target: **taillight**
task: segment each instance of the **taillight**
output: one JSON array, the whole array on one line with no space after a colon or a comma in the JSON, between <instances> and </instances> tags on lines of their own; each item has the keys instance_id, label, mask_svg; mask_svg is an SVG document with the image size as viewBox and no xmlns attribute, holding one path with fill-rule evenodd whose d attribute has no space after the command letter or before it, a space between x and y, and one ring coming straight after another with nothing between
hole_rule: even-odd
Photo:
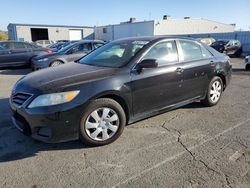
<instances>
[{"instance_id":1,"label":"taillight","mask_svg":"<svg viewBox=\"0 0 250 188\"><path fill-rule=\"evenodd\" d=\"M53 52L52 51L48 49L47 49L45 50L44 51L44 52L49 54Z\"/></svg>"}]
</instances>

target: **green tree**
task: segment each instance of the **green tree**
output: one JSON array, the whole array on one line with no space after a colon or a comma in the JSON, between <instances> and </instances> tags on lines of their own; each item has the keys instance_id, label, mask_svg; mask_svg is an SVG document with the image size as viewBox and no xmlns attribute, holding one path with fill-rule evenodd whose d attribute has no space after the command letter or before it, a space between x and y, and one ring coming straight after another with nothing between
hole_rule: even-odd
<instances>
[{"instance_id":1,"label":"green tree","mask_svg":"<svg viewBox=\"0 0 250 188\"><path fill-rule=\"evenodd\" d=\"M8 40L8 36L7 32L0 31L0 41Z\"/></svg>"}]
</instances>

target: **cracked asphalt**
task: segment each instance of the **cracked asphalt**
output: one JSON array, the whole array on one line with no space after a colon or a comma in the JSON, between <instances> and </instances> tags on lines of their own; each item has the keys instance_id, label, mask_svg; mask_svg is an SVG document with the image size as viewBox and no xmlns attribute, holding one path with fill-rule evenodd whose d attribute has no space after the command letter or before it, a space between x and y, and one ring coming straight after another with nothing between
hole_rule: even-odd
<instances>
[{"instance_id":1,"label":"cracked asphalt","mask_svg":"<svg viewBox=\"0 0 250 188\"><path fill-rule=\"evenodd\" d=\"M24 69L0 70L0 187L118 187L188 187L192 188L199 187L237 187L250 188L250 72L244 72L244 60L233 58L231 61L234 69L231 83L224 93L220 102L217 106L209 108L203 106L197 102L183 107L139 122L126 127L121 137L115 142L107 146L91 148L86 147L79 141L57 144L47 144L36 141L21 134L17 129L12 126L10 111L8 107L8 99L12 87L16 80L31 71Z\"/></svg>"}]
</instances>

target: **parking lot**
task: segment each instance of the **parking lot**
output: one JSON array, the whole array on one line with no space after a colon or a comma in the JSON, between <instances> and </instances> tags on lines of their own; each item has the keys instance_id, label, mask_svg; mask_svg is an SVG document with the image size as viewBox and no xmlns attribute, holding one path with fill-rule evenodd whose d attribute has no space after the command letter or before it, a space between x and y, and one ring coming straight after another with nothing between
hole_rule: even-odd
<instances>
[{"instance_id":1,"label":"parking lot","mask_svg":"<svg viewBox=\"0 0 250 188\"><path fill-rule=\"evenodd\" d=\"M244 72L244 60L233 58L231 62L233 66L233 76L230 85L224 93L221 101L217 106L209 108L204 107L197 102L183 107L127 126L122 135L116 142L102 147L88 148L78 141L56 144L47 144L36 141L23 135L11 124L11 115L8 105L8 100L13 84L21 77L31 71L27 69L10 69L0 70L0 187L120 187L250 187L250 72Z\"/></svg>"}]
</instances>

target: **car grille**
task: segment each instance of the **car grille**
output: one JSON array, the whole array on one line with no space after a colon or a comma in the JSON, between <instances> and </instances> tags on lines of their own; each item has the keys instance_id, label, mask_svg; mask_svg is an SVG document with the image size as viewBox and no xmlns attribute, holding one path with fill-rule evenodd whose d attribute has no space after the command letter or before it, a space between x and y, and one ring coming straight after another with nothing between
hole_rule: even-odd
<instances>
[{"instance_id":1,"label":"car grille","mask_svg":"<svg viewBox=\"0 0 250 188\"><path fill-rule=\"evenodd\" d=\"M16 105L17 106L22 106L32 95L33 94L23 93L17 93L13 95L12 98L12 103Z\"/></svg>"}]
</instances>

